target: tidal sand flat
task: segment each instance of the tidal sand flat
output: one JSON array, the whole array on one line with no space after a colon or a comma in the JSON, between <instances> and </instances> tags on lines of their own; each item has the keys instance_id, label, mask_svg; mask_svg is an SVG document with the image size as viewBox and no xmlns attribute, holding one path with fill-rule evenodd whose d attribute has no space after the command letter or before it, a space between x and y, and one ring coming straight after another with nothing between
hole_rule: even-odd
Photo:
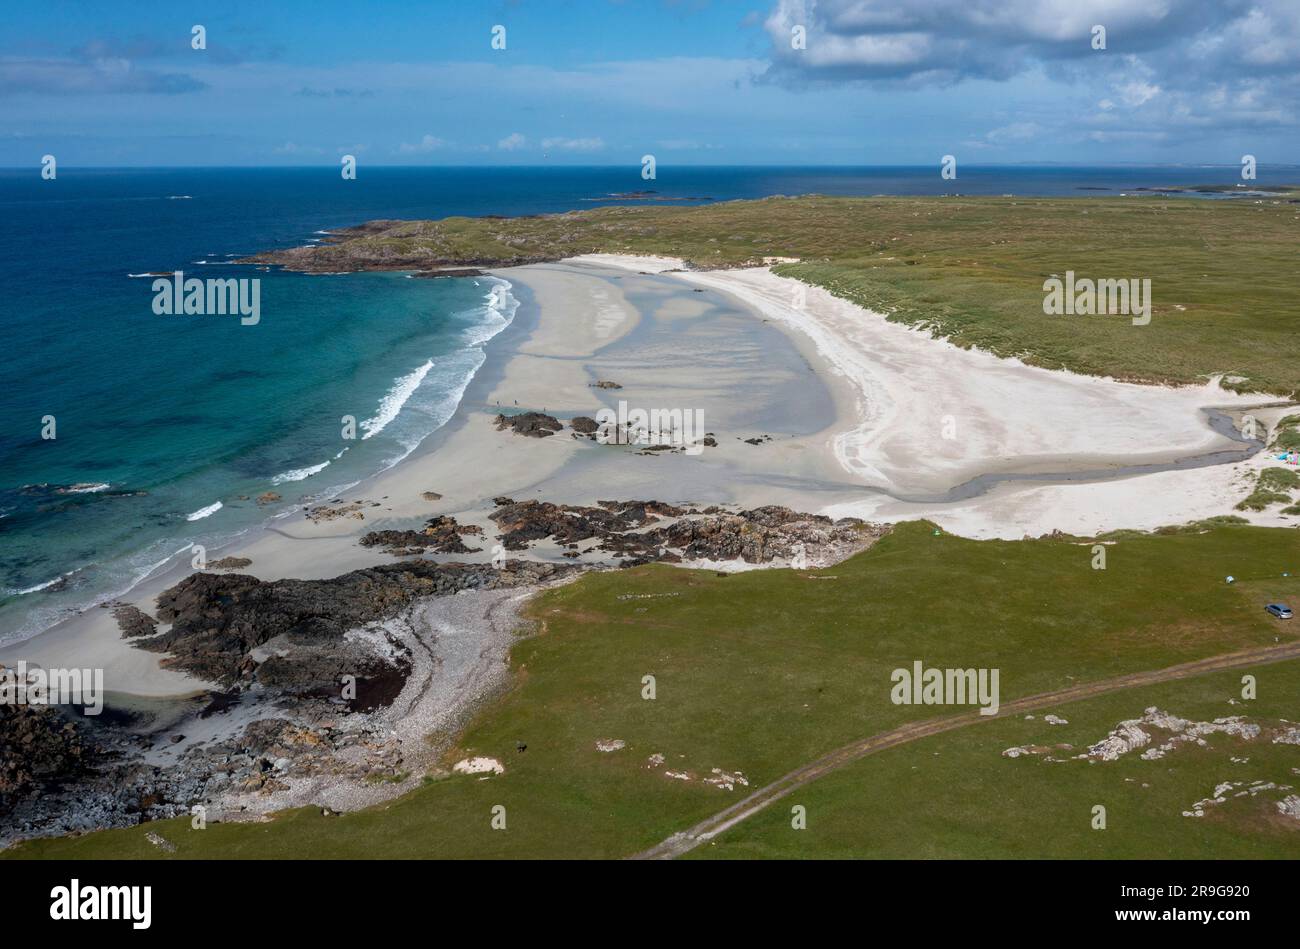
<instances>
[{"instance_id":1,"label":"tidal sand flat","mask_svg":"<svg viewBox=\"0 0 1300 949\"><path fill-rule=\"evenodd\" d=\"M1209 411L1256 416L1262 429L1286 410L1275 398L1230 392L1214 378L1199 386L1151 386L1040 368L939 340L814 287L774 275L767 267L705 272L684 270L681 260L659 260L657 266L692 284L725 292L810 343L824 372L850 387L854 404L847 423L832 435L830 447L842 471L861 490L826 505L824 514L894 521L923 516L965 536L1015 538L1058 530L1086 535L1117 529L1147 529L1230 513L1248 476L1264 462L1251 445L1211 428ZM982 478L990 487L973 497L948 501L945 497ZM1217 462L1249 453L1254 459L1239 466ZM645 259L629 258L620 262L631 269L651 266ZM1159 327L1134 327L1133 332L1159 332ZM1204 466L1177 468L1199 457ZM1259 522L1276 523L1275 516L1264 515Z\"/></svg>"}]
</instances>

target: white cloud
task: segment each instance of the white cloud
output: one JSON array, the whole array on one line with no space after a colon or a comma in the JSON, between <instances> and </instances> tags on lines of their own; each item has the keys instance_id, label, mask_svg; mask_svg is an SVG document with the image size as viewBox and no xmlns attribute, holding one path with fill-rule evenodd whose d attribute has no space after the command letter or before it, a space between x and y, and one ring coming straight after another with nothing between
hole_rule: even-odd
<instances>
[{"instance_id":1,"label":"white cloud","mask_svg":"<svg viewBox=\"0 0 1300 949\"><path fill-rule=\"evenodd\" d=\"M498 141L497 145L498 149L509 151L513 151L523 147L526 143L526 138L521 133L515 132Z\"/></svg>"},{"instance_id":2,"label":"white cloud","mask_svg":"<svg viewBox=\"0 0 1300 949\"><path fill-rule=\"evenodd\" d=\"M426 153L441 149L446 143L441 139L430 134L425 134L418 143L402 143L399 147L398 152L405 154Z\"/></svg>"},{"instance_id":3,"label":"white cloud","mask_svg":"<svg viewBox=\"0 0 1300 949\"><path fill-rule=\"evenodd\" d=\"M598 137L589 137L585 138L548 138L541 140L542 148L546 150L585 151L598 151L605 147L604 141Z\"/></svg>"},{"instance_id":4,"label":"white cloud","mask_svg":"<svg viewBox=\"0 0 1300 949\"><path fill-rule=\"evenodd\" d=\"M293 142L286 142L281 145L274 148L272 153L283 155L320 155L326 153L323 148L312 146L303 146Z\"/></svg>"}]
</instances>

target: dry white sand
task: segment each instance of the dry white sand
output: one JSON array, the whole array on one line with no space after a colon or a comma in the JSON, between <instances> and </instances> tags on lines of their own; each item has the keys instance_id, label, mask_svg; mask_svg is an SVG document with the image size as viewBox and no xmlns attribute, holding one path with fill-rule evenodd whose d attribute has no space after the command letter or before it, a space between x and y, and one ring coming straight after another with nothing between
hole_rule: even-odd
<instances>
[{"instance_id":1,"label":"dry white sand","mask_svg":"<svg viewBox=\"0 0 1300 949\"><path fill-rule=\"evenodd\" d=\"M854 390L855 410L830 436L830 450L853 481L903 498L940 494L981 474L1085 471L1161 462L1235 446L1233 442L1209 429L1201 410L1215 407L1236 415L1277 399L1227 392L1214 380L1195 387L1146 386L1034 367L977 350L964 349L795 280L779 277L764 268L674 274L685 282L724 291L810 342L823 362ZM1252 488L1255 471L1275 462L1263 451L1245 463L1155 473L1109 481L1057 483L1003 483L978 498L943 504L915 504L874 493L824 506L824 514L890 521L926 516L950 531L968 536L1015 538L1058 530L1086 534L1121 528L1146 529L1234 512L1232 506ZM637 270L677 270L683 263L666 258L603 256L584 258ZM1276 511L1245 515L1260 524L1288 524ZM1274 419L1283 409L1253 411L1262 422ZM1133 332L1158 332L1158 326L1143 326Z\"/></svg>"}]
</instances>

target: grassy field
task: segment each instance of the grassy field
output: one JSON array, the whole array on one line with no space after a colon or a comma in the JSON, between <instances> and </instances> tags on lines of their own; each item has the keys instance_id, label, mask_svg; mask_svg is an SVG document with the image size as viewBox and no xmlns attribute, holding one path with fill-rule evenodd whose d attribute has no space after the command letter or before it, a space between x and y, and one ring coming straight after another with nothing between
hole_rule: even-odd
<instances>
[{"instance_id":1,"label":"grassy field","mask_svg":"<svg viewBox=\"0 0 1300 949\"><path fill-rule=\"evenodd\" d=\"M515 218L453 218L430 222L402 222L337 245L302 251L329 270L361 265L418 267L440 263L511 262L602 252L678 255L703 268L758 263L765 257L798 257L801 263L780 265L778 272L803 279L903 322L929 327L956 342L1048 367L1153 382L1200 382L1214 374L1228 374L1231 387L1289 395L1300 389L1300 365L1294 357L1294 341L1300 328L1300 301L1295 293L1300 265L1300 206L1280 197L1258 201L1144 197L1048 199L943 197L837 198L812 196L723 203L699 207L610 207L566 214ZM1045 316L1043 280L1071 269L1080 278L1150 278L1154 310L1149 326L1134 326L1123 316Z\"/></svg>"},{"instance_id":2,"label":"grassy field","mask_svg":"<svg viewBox=\"0 0 1300 949\"><path fill-rule=\"evenodd\" d=\"M515 647L516 686L477 717L452 758L478 753L499 758L507 769L501 777L454 776L428 782L389 805L339 817L304 808L261 824L215 824L196 832L183 820L25 845L5 857L168 857L143 837L151 829L176 844L176 857L619 857L638 851L734 802L745 790L726 791L706 783L714 768L743 773L755 788L841 744L948 709L890 703L890 672L920 659L929 667L999 667L1002 699L1293 638L1292 628L1267 617L1262 604L1300 595L1300 553L1291 530L1225 526L1206 531L1125 537L1107 548L1107 570L1092 570L1092 545L1061 539L977 542L934 532L931 524L903 524L871 549L831 569L761 571L727 576L660 566L594 574L537 598L531 609L538 633ZM1020 741L1019 722L981 724L944 739L868 759L853 769L860 783L839 778L818 804L818 821L855 806L931 833L937 826L925 815L936 795L996 799L1004 760L985 751ZM960 807L947 813L943 853L974 857L991 853L988 836L1016 815ZM1052 809L1052 800L1072 800L1081 765L1025 782L1025 806L1073 821L1073 809ZM1094 740L1144 701L1114 698L1092 718L1080 714L1078 727ZM803 855L845 852L838 844L809 836L800 844ZM735 848L790 847L772 834L738 838ZM1057 842L1021 833L1022 852L1059 852ZM942 771L931 762L956 760L968 741L970 774ZM873 823L843 846L875 847ZM1179 838L1179 853L1210 856L1196 839ZM881 760L893 776L868 786L863 782ZM626 748L605 754L594 747L600 739L623 739ZM505 807L506 830L491 829L492 808ZM645 675L655 676L656 698L641 698ZM1017 761L1017 775L1032 775L1035 761ZM925 790L908 776L924 762ZM915 854L939 851L922 835ZM891 853L905 853L906 838L900 834ZM690 781L666 777L666 770L689 774ZM1284 839L1274 852L1295 853Z\"/></svg>"},{"instance_id":3,"label":"grassy field","mask_svg":"<svg viewBox=\"0 0 1300 949\"><path fill-rule=\"evenodd\" d=\"M1300 688L1300 661L1251 669L1259 689L1257 700L1240 701L1242 671L1207 674L1198 678L1073 703L1054 710L1066 726L1012 717L869 756L799 791L689 854L690 858L844 858L867 859L978 857L1001 859L1156 858L1300 858L1300 822L1278 814L1276 800L1300 787L1300 746L1216 735L1207 739L1209 747L1183 746L1156 760L1143 761L1138 750L1111 762L1046 761L1039 757L1005 758L1004 749L1034 744L1075 746L1057 756L1075 755L1106 736L1120 720L1139 718L1151 705L1196 722L1240 714L1253 723L1295 719ZM1196 802L1211 797L1216 786L1226 782L1264 782L1293 788L1237 798L1206 807L1203 818L1181 816ZM806 829L792 830L791 809L796 803L806 808ZM1092 828L1092 807L1106 807L1106 829Z\"/></svg>"}]
</instances>

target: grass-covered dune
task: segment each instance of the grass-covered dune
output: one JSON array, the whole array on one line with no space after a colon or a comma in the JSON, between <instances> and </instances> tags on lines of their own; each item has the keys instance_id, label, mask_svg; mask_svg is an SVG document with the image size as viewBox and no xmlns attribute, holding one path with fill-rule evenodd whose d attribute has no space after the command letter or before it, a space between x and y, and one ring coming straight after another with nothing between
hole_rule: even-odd
<instances>
[{"instance_id":1,"label":"grass-covered dune","mask_svg":"<svg viewBox=\"0 0 1300 949\"><path fill-rule=\"evenodd\" d=\"M761 263L765 257L798 257L800 263L780 265L777 272L807 281L908 324L925 326L963 346L978 347L1047 367L1149 382L1192 383L1225 373L1231 387L1289 395L1300 389L1300 365L1293 352L1300 325L1300 205L1289 198L1210 200L1156 197L1051 199L940 197L840 198L809 196L720 203L701 207L623 206L544 216L377 222L339 234L339 242L261 255L255 259L306 270L419 269L468 265L503 266L598 252L672 255L706 269ZM1044 279L1069 271L1078 278L1151 279L1153 308L1150 325L1136 327L1124 316L1048 316L1043 313Z\"/></svg>"},{"instance_id":2,"label":"grass-covered dune","mask_svg":"<svg viewBox=\"0 0 1300 949\"><path fill-rule=\"evenodd\" d=\"M658 565L589 575L532 601L533 634L514 648L515 686L477 716L448 760L483 754L503 761L506 773L495 777L455 775L425 782L389 805L338 817L305 808L256 824L215 824L193 831L186 819L23 845L5 857L623 857L640 851L737 801L747 789L722 790L706 780L739 771L754 789L838 747L904 723L953 713L952 707L895 705L890 701L891 671L920 660L928 667L999 668L1002 702L1102 678L1295 639L1292 627L1266 616L1263 604L1300 595L1300 551L1290 530L1229 526L1121 538L1107 547L1106 569L1093 569L1093 540L973 541L938 533L927 523L913 521L837 567L813 571L768 570L726 576ZM874 755L799 792L822 829L790 843L776 834L789 807L778 806L719 840L719 854L756 852L804 855L1059 856L1080 820L1076 805L1104 783L1116 795L1130 795L1116 769L1002 759L1000 749L1023 739L1018 719L982 720L961 730ZM1091 700L1093 711L1058 710L1090 741L1155 699L1136 693ZM1300 845L1297 829L1261 820L1235 827L1248 841L1232 852L1296 856ZM1259 668L1262 702L1285 715L1279 691L1295 700L1293 663ZM1161 856L1214 856L1214 838L1182 833L1162 842ZM1033 815L1009 843L989 840L1016 825L1016 813L996 809L1007 780ZM1213 782L1218 765L1164 793L1176 799ZM1223 676L1206 692L1183 682L1197 702L1222 696ZM1134 838L1113 834L1114 855L1137 855ZM931 814L936 802L961 798L987 802ZM145 840L147 830L161 834L178 848L169 856ZM877 827L892 820L915 833L880 838ZM1300 745L1275 752L1300 768ZM505 830L492 829L493 808L505 807ZM1123 797L1134 804L1125 820L1141 820L1140 798ZM597 741L625 741L621 750L601 752ZM643 698L645 676L654 676L655 698ZM1096 842L1083 855L1112 854ZM1194 701L1172 709L1187 715Z\"/></svg>"}]
</instances>

